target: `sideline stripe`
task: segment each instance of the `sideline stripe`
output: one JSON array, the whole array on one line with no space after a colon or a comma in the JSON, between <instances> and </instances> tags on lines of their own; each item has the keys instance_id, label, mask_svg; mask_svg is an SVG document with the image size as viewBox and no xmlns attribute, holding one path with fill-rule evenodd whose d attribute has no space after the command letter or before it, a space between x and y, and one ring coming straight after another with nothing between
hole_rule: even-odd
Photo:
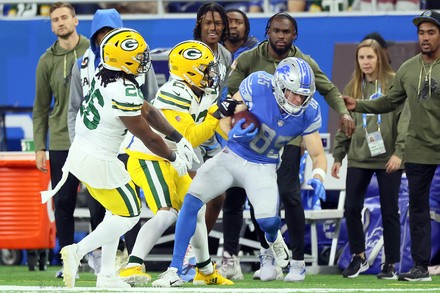
<instances>
[{"instance_id":1,"label":"sideline stripe","mask_svg":"<svg viewBox=\"0 0 440 293\"><path fill-rule=\"evenodd\" d=\"M217 286L209 288L165 288L143 287L134 287L130 289L108 289L92 287L78 287L71 289L64 287L56 287L18 286L0 286L0 292L28 292L32 291L39 292L216 292L249 293L292 292L292 288L230 288ZM295 293L303 292L308 293L317 292L322 293L357 292L439 292L440 286L436 288L386 288L382 289L360 288L333 288L329 289L317 288L294 288Z\"/></svg>"}]
</instances>

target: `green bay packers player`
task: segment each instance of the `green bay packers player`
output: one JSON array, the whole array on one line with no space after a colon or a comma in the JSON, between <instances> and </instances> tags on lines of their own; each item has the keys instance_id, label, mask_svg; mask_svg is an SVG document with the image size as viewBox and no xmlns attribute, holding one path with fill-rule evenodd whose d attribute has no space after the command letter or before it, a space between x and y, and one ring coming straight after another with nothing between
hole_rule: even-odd
<instances>
[{"instance_id":1,"label":"green bay packers player","mask_svg":"<svg viewBox=\"0 0 440 293\"><path fill-rule=\"evenodd\" d=\"M161 87L152 103L181 134L191 143L193 147L197 147L214 135L216 130L221 133L219 126L219 118L232 115L235 104L229 99L217 107L217 94L216 90L220 77L217 62L211 49L205 43L190 40L179 43L169 53L169 64L170 80ZM142 271L143 261L166 229L176 222L178 212L182 205L184 196L191 182L189 174L179 177L175 170L169 167L164 159L154 154L141 143L138 138L134 137L127 149L129 156L127 168L134 182L143 189L148 206L154 212L154 217L145 223L139 232L127 266L120 272L120 276L130 284L144 284L150 280L150 276ZM204 284L233 284L215 271L211 261L207 245L201 246L199 239L207 238L206 226L196 231L191 243L197 260L201 260L205 263L199 266L199 281ZM175 142L164 137L164 141L174 150ZM205 221L204 211L199 214L198 221Z\"/></svg>"},{"instance_id":2,"label":"green bay packers player","mask_svg":"<svg viewBox=\"0 0 440 293\"><path fill-rule=\"evenodd\" d=\"M60 251L64 264L64 282L67 287L74 287L77 270L83 256L97 248L102 246L102 258L101 271L97 277L96 287L104 288L130 288L128 284L122 281L115 273L115 257L120 235L126 234L140 219L140 201L136 193L134 185L122 162L117 157L121 144L128 130L133 134L156 155L164 158L164 164L173 166L180 174L184 174L196 156L189 142L169 124L159 111L144 101L140 88L135 78L138 74L147 72L151 64L148 45L139 33L131 29L121 28L110 31L104 38L101 44L101 63L91 83L91 88L83 103L77 116L75 129L76 135L72 143L67 160L63 168L63 178L70 172L86 185L91 195L107 209L104 219L95 230L78 243L66 246ZM169 148L163 140L151 127L167 136L177 144L178 153Z\"/></svg>"}]
</instances>

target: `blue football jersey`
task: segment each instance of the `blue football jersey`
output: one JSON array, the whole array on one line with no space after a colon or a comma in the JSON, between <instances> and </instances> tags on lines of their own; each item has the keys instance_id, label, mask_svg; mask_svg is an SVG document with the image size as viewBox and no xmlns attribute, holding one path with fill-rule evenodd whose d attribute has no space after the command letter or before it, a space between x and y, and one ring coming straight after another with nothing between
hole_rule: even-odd
<instances>
[{"instance_id":1,"label":"blue football jersey","mask_svg":"<svg viewBox=\"0 0 440 293\"><path fill-rule=\"evenodd\" d=\"M322 124L319 104L312 98L309 105L299 116L292 116L280 109L276 100L272 84L272 75L260 70L250 75L241 82L239 89L241 95L249 110L259 119L261 126L257 135L252 141L244 143L238 142L232 139L228 141L227 146L233 151L242 157L249 161L257 163L278 163L279 151L290 141L300 135L306 135L318 131Z\"/></svg>"}]
</instances>

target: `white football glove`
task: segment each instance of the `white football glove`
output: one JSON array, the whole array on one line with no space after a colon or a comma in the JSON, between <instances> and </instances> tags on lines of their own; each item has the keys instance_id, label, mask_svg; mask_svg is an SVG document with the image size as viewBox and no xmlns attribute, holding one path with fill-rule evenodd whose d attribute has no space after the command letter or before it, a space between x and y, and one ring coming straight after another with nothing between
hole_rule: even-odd
<instances>
[{"instance_id":1,"label":"white football glove","mask_svg":"<svg viewBox=\"0 0 440 293\"><path fill-rule=\"evenodd\" d=\"M174 167L180 177L184 176L187 172L187 165L185 159L183 159L180 155L176 153L176 159L172 162L169 163Z\"/></svg>"},{"instance_id":2,"label":"white football glove","mask_svg":"<svg viewBox=\"0 0 440 293\"><path fill-rule=\"evenodd\" d=\"M185 163L188 169L191 169L193 160L197 163L201 163L200 162L191 144L183 137L178 143L176 143L177 148L177 152L176 154L177 156L181 156Z\"/></svg>"}]
</instances>

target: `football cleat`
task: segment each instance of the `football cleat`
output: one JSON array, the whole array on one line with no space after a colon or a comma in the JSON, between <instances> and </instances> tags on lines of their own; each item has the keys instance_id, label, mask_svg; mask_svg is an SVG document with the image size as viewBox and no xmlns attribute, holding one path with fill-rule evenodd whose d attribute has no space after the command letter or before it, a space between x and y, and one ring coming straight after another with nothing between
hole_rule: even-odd
<instances>
[{"instance_id":1,"label":"football cleat","mask_svg":"<svg viewBox=\"0 0 440 293\"><path fill-rule=\"evenodd\" d=\"M141 286L145 285L149 282L151 281L151 276L143 271L141 265L137 266L135 266L127 268L121 269L119 273L120 278L125 282L133 286L139 285Z\"/></svg>"},{"instance_id":2,"label":"football cleat","mask_svg":"<svg viewBox=\"0 0 440 293\"><path fill-rule=\"evenodd\" d=\"M152 282L152 286L155 287L179 287L183 286L183 282L181 278L178 276L177 272L177 268L169 267L165 272L159 275L158 279Z\"/></svg>"},{"instance_id":3,"label":"football cleat","mask_svg":"<svg viewBox=\"0 0 440 293\"><path fill-rule=\"evenodd\" d=\"M214 269L212 273L208 275L206 275L200 272L198 268L196 268L196 274L194 278L193 283L195 285L233 285L234 283L226 278L222 276L216 268L216 266L214 263Z\"/></svg>"}]
</instances>

